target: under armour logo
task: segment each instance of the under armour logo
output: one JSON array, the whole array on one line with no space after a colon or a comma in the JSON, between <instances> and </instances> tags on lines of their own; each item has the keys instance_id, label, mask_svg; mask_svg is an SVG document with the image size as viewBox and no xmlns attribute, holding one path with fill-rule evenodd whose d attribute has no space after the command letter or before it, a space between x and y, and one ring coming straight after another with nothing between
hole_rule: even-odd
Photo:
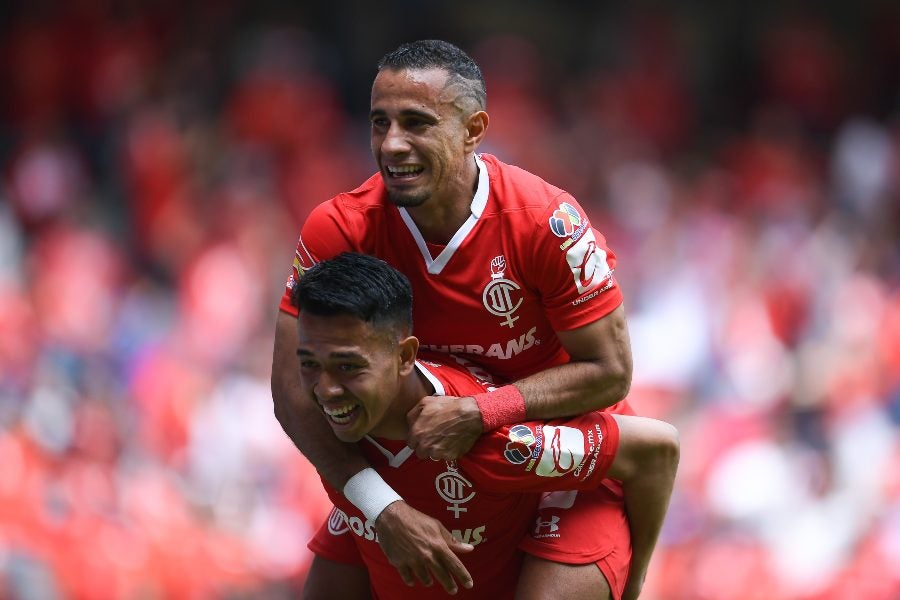
<instances>
[{"instance_id":1,"label":"under armour logo","mask_svg":"<svg viewBox=\"0 0 900 600\"><path fill-rule=\"evenodd\" d=\"M550 519L545 521L538 517L535 524L534 534L536 535L540 534L542 528L547 527L550 533L558 531L559 527L558 524L559 520L559 516L553 515Z\"/></svg>"}]
</instances>

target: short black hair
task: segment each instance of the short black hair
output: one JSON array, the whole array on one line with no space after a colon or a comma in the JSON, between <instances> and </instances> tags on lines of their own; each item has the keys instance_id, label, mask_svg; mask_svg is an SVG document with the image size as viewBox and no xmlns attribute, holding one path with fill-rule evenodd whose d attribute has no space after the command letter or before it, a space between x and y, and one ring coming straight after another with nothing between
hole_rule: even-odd
<instances>
[{"instance_id":1,"label":"short black hair","mask_svg":"<svg viewBox=\"0 0 900 600\"><path fill-rule=\"evenodd\" d=\"M470 97L474 98L480 110L486 109L486 84L480 68L472 58L457 46L442 40L419 40L403 44L380 59L377 65L378 71L385 69L399 70L440 68L447 71L451 78L464 85Z\"/></svg>"},{"instance_id":2,"label":"short black hair","mask_svg":"<svg viewBox=\"0 0 900 600\"><path fill-rule=\"evenodd\" d=\"M303 312L318 316L352 315L377 327L408 333L412 330L412 290L408 279L401 273L383 261L364 254L345 252L331 259L319 262L302 275L292 289L292 304Z\"/></svg>"}]
</instances>

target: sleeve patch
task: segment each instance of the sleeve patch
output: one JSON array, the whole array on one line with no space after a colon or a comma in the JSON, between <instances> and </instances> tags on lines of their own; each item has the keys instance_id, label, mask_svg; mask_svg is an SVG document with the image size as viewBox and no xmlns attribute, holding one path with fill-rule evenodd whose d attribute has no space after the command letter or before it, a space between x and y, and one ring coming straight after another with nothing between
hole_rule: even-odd
<instances>
[{"instance_id":1,"label":"sleeve patch","mask_svg":"<svg viewBox=\"0 0 900 600\"><path fill-rule=\"evenodd\" d=\"M543 430L543 436L546 441L535 470L536 475L546 477L559 477L580 468L585 459L585 444L584 435L580 429L569 427L544 425Z\"/></svg>"},{"instance_id":2,"label":"sleeve patch","mask_svg":"<svg viewBox=\"0 0 900 600\"><path fill-rule=\"evenodd\" d=\"M581 225L583 220L577 209L567 202L562 202L559 207L549 218L550 229L557 237L564 238L572 236Z\"/></svg>"},{"instance_id":3,"label":"sleeve patch","mask_svg":"<svg viewBox=\"0 0 900 600\"><path fill-rule=\"evenodd\" d=\"M509 429L508 435L509 441L505 446L504 455L508 462L517 465L525 463L532 455L532 448L536 440L533 432L527 425L516 425Z\"/></svg>"},{"instance_id":4,"label":"sleeve patch","mask_svg":"<svg viewBox=\"0 0 900 600\"><path fill-rule=\"evenodd\" d=\"M298 242L297 248L292 265L292 272L287 283L287 288L292 289L296 281L304 275L307 270L313 266L317 262L307 249L301 237Z\"/></svg>"},{"instance_id":5,"label":"sleeve patch","mask_svg":"<svg viewBox=\"0 0 900 600\"><path fill-rule=\"evenodd\" d=\"M607 262L607 252L596 243L596 239L592 230L588 230L566 253L566 260L572 272L577 289L580 295L590 290L601 282L607 280L611 271Z\"/></svg>"}]
</instances>

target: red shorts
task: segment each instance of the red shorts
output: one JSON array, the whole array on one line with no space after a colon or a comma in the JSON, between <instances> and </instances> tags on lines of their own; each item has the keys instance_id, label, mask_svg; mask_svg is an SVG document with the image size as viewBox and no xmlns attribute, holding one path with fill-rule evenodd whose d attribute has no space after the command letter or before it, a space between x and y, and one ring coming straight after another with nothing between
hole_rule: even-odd
<instances>
[{"instance_id":1,"label":"red shorts","mask_svg":"<svg viewBox=\"0 0 900 600\"><path fill-rule=\"evenodd\" d=\"M580 564L595 563L603 574L609 584L614 600L621 600L628 574L631 557L631 539L620 482L607 479L599 489L584 491L561 491L546 493L540 505L534 527L520 543L520 548L528 554L554 562L566 564Z\"/></svg>"},{"instance_id":2,"label":"red shorts","mask_svg":"<svg viewBox=\"0 0 900 600\"><path fill-rule=\"evenodd\" d=\"M544 495L534 526L523 539L519 546L525 553L554 562L566 564L596 564L607 580L614 600L621 600L628 573L631 556L630 534L620 484L608 478L597 490L552 492ZM321 557L338 563L358 565L363 564L355 543L353 534L339 512L335 508L309 543L310 550Z\"/></svg>"}]
</instances>

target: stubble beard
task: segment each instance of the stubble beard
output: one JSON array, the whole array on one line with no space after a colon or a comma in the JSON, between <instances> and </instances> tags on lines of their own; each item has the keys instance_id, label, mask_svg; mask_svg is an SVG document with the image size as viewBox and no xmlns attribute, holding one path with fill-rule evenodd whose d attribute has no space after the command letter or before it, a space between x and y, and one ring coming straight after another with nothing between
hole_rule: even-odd
<instances>
[{"instance_id":1,"label":"stubble beard","mask_svg":"<svg viewBox=\"0 0 900 600\"><path fill-rule=\"evenodd\" d=\"M388 190L388 196L390 201L396 206L410 208L421 206L431 197L430 193L426 191L415 193L404 193L396 191Z\"/></svg>"}]
</instances>

